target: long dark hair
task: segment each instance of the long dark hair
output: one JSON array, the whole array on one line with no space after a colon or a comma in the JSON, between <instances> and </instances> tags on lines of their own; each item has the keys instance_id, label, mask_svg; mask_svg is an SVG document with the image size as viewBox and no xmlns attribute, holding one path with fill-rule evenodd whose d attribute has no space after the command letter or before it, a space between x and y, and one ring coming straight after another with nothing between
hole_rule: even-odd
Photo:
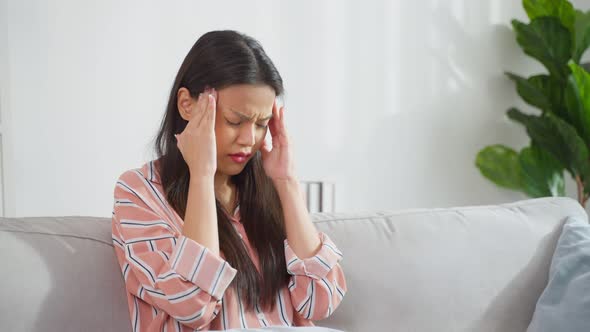
<instances>
[{"instance_id":1,"label":"long dark hair","mask_svg":"<svg viewBox=\"0 0 590 332\"><path fill-rule=\"evenodd\" d=\"M282 95L284 89L281 76L259 42L252 38L234 31L213 31L205 34L198 39L185 58L178 72L171 90L165 114L155 142L156 151L159 161L159 171L166 198L181 218L185 217L190 176L188 167L179 150L174 135L183 131L188 122L180 116L177 106L177 92L182 87L186 87L194 98L208 86L218 90L234 84L264 84L272 88L277 96ZM231 180L237 187L241 220L253 248L257 252L260 263L260 274L256 268L240 238L220 203L216 199L220 248L226 259L238 272L231 286L238 289L247 309L254 309L257 304L264 309L274 309L276 293L289 282L284 254L285 227L281 204L272 182L264 172L259 150L248 163L240 174L232 176Z\"/></svg>"}]
</instances>

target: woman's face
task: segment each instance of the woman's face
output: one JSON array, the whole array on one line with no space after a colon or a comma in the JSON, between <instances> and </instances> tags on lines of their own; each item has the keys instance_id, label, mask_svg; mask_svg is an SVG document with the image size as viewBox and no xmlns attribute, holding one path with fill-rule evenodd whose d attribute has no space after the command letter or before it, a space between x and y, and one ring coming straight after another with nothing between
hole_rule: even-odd
<instances>
[{"instance_id":1,"label":"woman's face","mask_svg":"<svg viewBox=\"0 0 590 332\"><path fill-rule=\"evenodd\" d=\"M239 174L244 168L246 164L262 146L268 129L268 124L271 118L273 105L276 97L273 89L265 85L240 84L242 85L234 85L218 90L217 109L215 124L215 128L217 155L217 172L229 176Z\"/></svg>"}]
</instances>

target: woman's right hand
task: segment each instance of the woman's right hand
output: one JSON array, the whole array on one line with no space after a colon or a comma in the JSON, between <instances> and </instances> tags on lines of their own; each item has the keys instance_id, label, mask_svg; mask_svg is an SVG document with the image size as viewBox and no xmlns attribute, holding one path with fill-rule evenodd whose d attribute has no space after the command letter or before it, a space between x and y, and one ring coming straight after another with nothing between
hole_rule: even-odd
<instances>
[{"instance_id":1,"label":"woman's right hand","mask_svg":"<svg viewBox=\"0 0 590 332\"><path fill-rule=\"evenodd\" d=\"M213 89L208 89L199 95L198 99L191 111L191 118L182 133L174 135L177 139L177 145L189 169L191 177L209 177L213 178L217 168L216 144L214 127L215 129L216 102L217 92Z\"/></svg>"}]
</instances>

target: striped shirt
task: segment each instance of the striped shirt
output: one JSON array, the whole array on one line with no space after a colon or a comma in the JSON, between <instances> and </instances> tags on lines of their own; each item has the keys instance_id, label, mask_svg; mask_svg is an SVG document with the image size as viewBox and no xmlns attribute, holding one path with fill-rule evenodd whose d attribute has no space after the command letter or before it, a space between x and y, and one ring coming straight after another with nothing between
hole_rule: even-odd
<instances>
[{"instance_id":1,"label":"striped shirt","mask_svg":"<svg viewBox=\"0 0 590 332\"><path fill-rule=\"evenodd\" d=\"M346 284L343 272L338 262L342 259L342 254L326 234L318 232L322 246L314 257L303 259L298 258L285 239L285 254L288 272L291 276L288 284L276 294L276 305L274 311L263 311L258 307L253 310L247 310L240 296L240 291L229 287L237 272L224 258L222 252L219 257L195 241L182 235L183 221L165 199L156 166L157 160L122 174L117 181L114 192L114 208L112 218L112 240L125 283L133 331L193 331L222 330L234 328L253 328L269 326L313 326L312 321L326 318L337 308L346 292ZM255 265L259 267L258 258L239 219L239 209L229 218L243 241Z\"/></svg>"}]
</instances>

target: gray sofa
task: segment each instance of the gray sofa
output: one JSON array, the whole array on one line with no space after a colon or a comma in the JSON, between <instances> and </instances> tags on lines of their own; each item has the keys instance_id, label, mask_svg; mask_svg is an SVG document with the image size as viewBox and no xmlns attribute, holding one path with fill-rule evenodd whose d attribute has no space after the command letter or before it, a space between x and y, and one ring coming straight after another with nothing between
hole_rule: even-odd
<instances>
[{"instance_id":1,"label":"gray sofa","mask_svg":"<svg viewBox=\"0 0 590 332\"><path fill-rule=\"evenodd\" d=\"M567 216L588 216L578 203L570 198L543 198L512 203L504 205L338 214L313 214L317 227L331 236L346 256L341 263L345 271L349 290L342 304L329 320L319 321L319 325L350 331L480 331L524 332L531 318L536 301L546 284L550 260L563 222ZM3 275L0 291L0 331L130 331L130 326L123 281L115 259L111 241L110 219L91 217L45 217L41 218L0 218L0 257Z\"/></svg>"}]
</instances>

